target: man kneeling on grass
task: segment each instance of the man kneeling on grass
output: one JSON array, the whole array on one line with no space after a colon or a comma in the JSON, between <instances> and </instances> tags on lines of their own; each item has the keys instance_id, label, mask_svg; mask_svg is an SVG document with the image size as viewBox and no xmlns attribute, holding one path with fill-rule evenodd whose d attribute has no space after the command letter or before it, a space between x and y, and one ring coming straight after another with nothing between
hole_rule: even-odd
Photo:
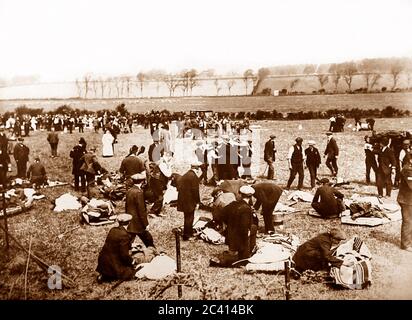
<instances>
[{"instance_id":1,"label":"man kneeling on grass","mask_svg":"<svg viewBox=\"0 0 412 320\"><path fill-rule=\"evenodd\" d=\"M333 228L328 232L322 233L304 243L296 249L297 250L292 259L295 265L294 268L300 273L306 270L311 270L315 271L326 270L331 266L335 266L340 267L344 261L332 255L334 249L339 245L341 241L346 239L346 235L343 230L337 228Z\"/></svg>"},{"instance_id":2,"label":"man kneeling on grass","mask_svg":"<svg viewBox=\"0 0 412 320\"><path fill-rule=\"evenodd\" d=\"M130 280L134 278L136 272L134 268L135 263L130 253L132 241L132 236L127 232L127 227L132 219L132 216L128 214L119 214L117 219L119 226L112 228L109 232L105 241L105 243L98 257L98 265L96 271L100 273L96 280L100 283L104 281L109 281L118 279L125 280Z\"/></svg>"},{"instance_id":3,"label":"man kneeling on grass","mask_svg":"<svg viewBox=\"0 0 412 320\"><path fill-rule=\"evenodd\" d=\"M329 219L338 217L343 210L343 194L334 188L330 186L328 178L322 178L320 181L323 185L317 189L312 202L312 206L316 212L320 214L322 218Z\"/></svg>"}]
</instances>

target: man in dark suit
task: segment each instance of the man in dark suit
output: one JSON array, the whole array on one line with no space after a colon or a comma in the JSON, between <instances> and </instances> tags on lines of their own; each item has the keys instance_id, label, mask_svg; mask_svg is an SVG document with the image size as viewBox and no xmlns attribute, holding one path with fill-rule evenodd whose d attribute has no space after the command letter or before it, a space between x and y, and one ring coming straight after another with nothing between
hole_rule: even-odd
<instances>
[{"instance_id":1,"label":"man in dark suit","mask_svg":"<svg viewBox=\"0 0 412 320\"><path fill-rule=\"evenodd\" d=\"M177 210L184 213L184 221L183 240L186 241L190 239L193 234L193 230L194 212L200 203L199 184L202 173L201 166L202 163L198 162L194 162L191 166L190 170L180 178L177 184L178 195L177 204Z\"/></svg>"},{"instance_id":2,"label":"man in dark suit","mask_svg":"<svg viewBox=\"0 0 412 320\"><path fill-rule=\"evenodd\" d=\"M100 283L104 281L117 280L115 279L128 280L134 279L135 271L133 266L134 262L129 252L131 249L132 239L130 235L126 230L132 218L132 216L128 214L120 214L117 218L119 226L112 228L109 232L105 241L104 245L99 254L98 263L96 270L99 274L97 281Z\"/></svg>"},{"instance_id":3,"label":"man in dark suit","mask_svg":"<svg viewBox=\"0 0 412 320\"><path fill-rule=\"evenodd\" d=\"M401 176L400 181L399 193L397 199L397 200L401 207L402 218L401 235L401 248L407 251L412 252L412 156L409 151L408 158L403 162L405 162L400 175Z\"/></svg>"},{"instance_id":4,"label":"man in dark suit","mask_svg":"<svg viewBox=\"0 0 412 320\"><path fill-rule=\"evenodd\" d=\"M171 169L169 165L165 162L161 162L160 164L155 166L149 179L149 187L153 194L154 202L152 207L150 210L150 214L153 214L157 216L162 216L161 211L163 207L164 194L167 189L167 185L172 175Z\"/></svg>"},{"instance_id":5,"label":"man in dark suit","mask_svg":"<svg viewBox=\"0 0 412 320\"><path fill-rule=\"evenodd\" d=\"M11 165L10 158L8 152L8 139L5 133L4 132L5 128L3 124L0 124L0 185L5 188L7 187L7 173L10 167L11 170Z\"/></svg>"},{"instance_id":6,"label":"man in dark suit","mask_svg":"<svg viewBox=\"0 0 412 320\"><path fill-rule=\"evenodd\" d=\"M287 183L286 189L289 189L294 180L297 173L299 175L298 184L298 190L301 190L303 186L304 175L304 171L303 166L305 159L305 155L303 151L302 145L303 139L300 137L295 138L296 144L290 147L287 158L288 160L290 175L289 179Z\"/></svg>"},{"instance_id":7,"label":"man in dark suit","mask_svg":"<svg viewBox=\"0 0 412 320\"><path fill-rule=\"evenodd\" d=\"M22 179L26 178L27 168L27 163L29 160L29 155L30 151L28 147L23 143L24 139L20 136L18 139L19 142L15 145L13 152L14 158L16 162L17 168L17 177Z\"/></svg>"},{"instance_id":8,"label":"man in dark suit","mask_svg":"<svg viewBox=\"0 0 412 320\"><path fill-rule=\"evenodd\" d=\"M342 207L341 203L343 199L344 195L334 188L329 185L329 181L326 177L320 180L322 186L317 189L312 201L312 206L315 211L320 214L322 218L334 218L338 217L340 212L342 212Z\"/></svg>"},{"instance_id":9,"label":"man in dark suit","mask_svg":"<svg viewBox=\"0 0 412 320\"><path fill-rule=\"evenodd\" d=\"M377 176L378 166L376 162L375 152L374 147L372 144L369 136L365 136L365 143L364 147L365 155L366 177L366 183L370 185L370 172L372 168L375 173L375 181L377 180L376 178Z\"/></svg>"},{"instance_id":10,"label":"man in dark suit","mask_svg":"<svg viewBox=\"0 0 412 320\"><path fill-rule=\"evenodd\" d=\"M136 145L133 145L130 149L129 155L128 155L122 160L121 165L119 169L119 171L123 176L125 179L129 179L133 174L139 173L145 170L145 165L141 158L137 156L137 153L139 149Z\"/></svg>"},{"instance_id":11,"label":"man in dark suit","mask_svg":"<svg viewBox=\"0 0 412 320\"><path fill-rule=\"evenodd\" d=\"M75 191L79 191L79 185L81 185L81 191L84 192L86 191L86 178L85 173L81 168L84 162L84 158L83 157L86 153L85 143L83 145L82 140L80 140L78 145L74 146L69 155L72 159L72 173L74 176L74 187Z\"/></svg>"},{"instance_id":12,"label":"man in dark suit","mask_svg":"<svg viewBox=\"0 0 412 320\"><path fill-rule=\"evenodd\" d=\"M318 150L315 146L315 141L311 140L307 142L309 146L306 150L305 148L306 161L306 165L308 169L310 174L311 186L313 189L316 185L317 171L321 163L321 158L320 154Z\"/></svg>"},{"instance_id":13,"label":"man in dark suit","mask_svg":"<svg viewBox=\"0 0 412 320\"><path fill-rule=\"evenodd\" d=\"M51 149L51 156L52 158L57 157L57 149L59 141L59 139L58 135L55 131L55 129L56 128L52 127L52 131L48 133L47 140L49 142Z\"/></svg>"},{"instance_id":14,"label":"man in dark suit","mask_svg":"<svg viewBox=\"0 0 412 320\"><path fill-rule=\"evenodd\" d=\"M163 155L164 153L164 148L162 144L160 143L159 142L158 138L154 138L153 143L149 146L148 153L149 161L152 162L158 162Z\"/></svg>"},{"instance_id":15,"label":"man in dark suit","mask_svg":"<svg viewBox=\"0 0 412 320\"><path fill-rule=\"evenodd\" d=\"M339 155L339 149L337 145L336 141L333 137L332 132L327 132L326 135L328 136L328 140L326 148L324 154L326 158L326 165L329 169L331 172L332 176L337 176L338 170L337 160Z\"/></svg>"},{"instance_id":16,"label":"man in dark suit","mask_svg":"<svg viewBox=\"0 0 412 320\"><path fill-rule=\"evenodd\" d=\"M46 171L44 165L40 162L40 158L36 157L34 160L34 164L33 162L29 167L27 172L27 176L29 179L31 183L35 185L35 188L38 188L43 185L47 183L47 178Z\"/></svg>"},{"instance_id":17,"label":"man in dark suit","mask_svg":"<svg viewBox=\"0 0 412 320\"><path fill-rule=\"evenodd\" d=\"M132 219L127 229L127 230L132 236L132 242L133 242L137 234L146 247L154 247L153 237L147 229L148 223L147 213L142 185L146 178L146 173L139 173L132 176L133 186L127 191L126 196L126 202L125 207L126 213L132 215Z\"/></svg>"},{"instance_id":18,"label":"man in dark suit","mask_svg":"<svg viewBox=\"0 0 412 320\"><path fill-rule=\"evenodd\" d=\"M234 201L222 209L222 220L227 226L225 239L230 251L233 252L237 252L237 260L241 260L249 258L256 242L257 223L257 218L254 214L250 205L251 198L255 191L251 186L244 186L239 190L242 196L241 200Z\"/></svg>"},{"instance_id":19,"label":"man in dark suit","mask_svg":"<svg viewBox=\"0 0 412 320\"><path fill-rule=\"evenodd\" d=\"M253 195L256 199L254 207L255 210L259 210L260 206L262 206L262 214L264 219L265 229L265 233L269 233L269 231L274 231L273 216L273 211L282 193L282 189L275 184L266 182L263 182L252 185L252 187L255 191Z\"/></svg>"},{"instance_id":20,"label":"man in dark suit","mask_svg":"<svg viewBox=\"0 0 412 320\"><path fill-rule=\"evenodd\" d=\"M346 235L341 229L333 228L328 232L322 233L300 245L297 250L292 259L295 264L295 268L298 272L302 272L306 270L311 270L316 271L329 269L329 265L339 267L343 264L343 260L333 256L332 247L338 245L341 241L346 239Z\"/></svg>"},{"instance_id":21,"label":"man in dark suit","mask_svg":"<svg viewBox=\"0 0 412 320\"><path fill-rule=\"evenodd\" d=\"M383 192L384 186L386 189L386 196L389 197L391 196L392 186L392 181L391 177L392 171L396 169L396 159L393 150L389 146L389 139L386 137L382 137L381 144L382 148L378 155L378 165L377 186L379 197L383 197Z\"/></svg>"},{"instance_id":22,"label":"man in dark suit","mask_svg":"<svg viewBox=\"0 0 412 320\"><path fill-rule=\"evenodd\" d=\"M267 162L268 168L268 174L267 179L273 179L274 177L274 165L276 152L275 141L276 136L272 134L271 136L270 134L270 139L265 143L264 154L264 161Z\"/></svg>"}]
</instances>

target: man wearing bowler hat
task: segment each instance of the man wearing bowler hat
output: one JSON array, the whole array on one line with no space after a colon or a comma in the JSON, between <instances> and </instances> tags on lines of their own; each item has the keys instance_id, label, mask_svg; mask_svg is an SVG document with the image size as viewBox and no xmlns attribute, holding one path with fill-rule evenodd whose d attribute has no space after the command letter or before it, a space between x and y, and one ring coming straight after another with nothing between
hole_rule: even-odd
<instances>
[{"instance_id":1,"label":"man wearing bowler hat","mask_svg":"<svg viewBox=\"0 0 412 320\"><path fill-rule=\"evenodd\" d=\"M309 147L305 149L306 163L306 165L308 169L310 174L311 186L314 189L316 185L317 171L321 163L321 158L320 154L318 150L315 146L315 141L309 139L308 143Z\"/></svg>"},{"instance_id":2,"label":"man wearing bowler hat","mask_svg":"<svg viewBox=\"0 0 412 320\"><path fill-rule=\"evenodd\" d=\"M30 151L28 147L23 143L24 139L22 137L18 137L18 142L15 146L13 152L14 158L16 162L17 168L17 177L22 179L26 178L27 168L27 163L29 160L29 155Z\"/></svg>"},{"instance_id":3,"label":"man wearing bowler hat","mask_svg":"<svg viewBox=\"0 0 412 320\"><path fill-rule=\"evenodd\" d=\"M267 163L268 167L268 174L267 179L274 179L274 164L276 157L276 152L275 139L276 137L274 134L270 135L270 139L265 143L264 154L264 161Z\"/></svg>"},{"instance_id":4,"label":"man wearing bowler hat","mask_svg":"<svg viewBox=\"0 0 412 320\"><path fill-rule=\"evenodd\" d=\"M333 136L332 132L326 132L327 138L328 139L326 148L324 154L326 158L326 165L329 169L331 172L332 176L337 176L338 171L337 158L338 160L339 150L336 141L333 137Z\"/></svg>"},{"instance_id":5,"label":"man wearing bowler hat","mask_svg":"<svg viewBox=\"0 0 412 320\"><path fill-rule=\"evenodd\" d=\"M296 142L295 145L291 146L288 153L288 163L290 172L290 176L285 189L289 189L295 178L296 174L300 175L299 176L298 183L298 190L301 190L303 186L304 174L303 164L305 160L305 155L303 151L302 144L303 140L300 136L295 139Z\"/></svg>"}]
</instances>

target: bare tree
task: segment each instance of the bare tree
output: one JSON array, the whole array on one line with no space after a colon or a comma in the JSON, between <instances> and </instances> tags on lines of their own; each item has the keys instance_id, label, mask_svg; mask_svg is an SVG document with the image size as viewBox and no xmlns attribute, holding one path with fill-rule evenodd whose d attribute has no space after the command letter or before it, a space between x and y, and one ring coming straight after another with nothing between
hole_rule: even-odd
<instances>
[{"instance_id":1,"label":"bare tree","mask_svg":"<svg viewBox=\"0 0 412 320\"><path fill-rule=\"evenodd\" d=\"M126 75L122 77L122 81L126 90L127 97L130 97L131 81L131 77Z\"/></svg>"},{"instance_id":2,"label":"bare tree","mask_svg":"<svg viewBox=\"0 0 412 320\"><path fill-rule=\"evenodd\" d=\"M372 89L377 83L381 76L378 71L379 69L376 59L365 59L361 61L362 62L358 65L358 69L362 74L363 79L364 77L366 89L368 91Z\"/></svg>"},{"instance_id":3,"label":"bare tree","mask_svg":"<svg viewBox=\"0 0 412 320\"><path fill-rule=\"evenodd\" d=\"M230 96L231 94L231 90L232 88L236 83L235 79L229 79L229 81L228 79L226 83L229 93Z\"/></svg>"},{"instance_id":4,"label":"bare tree","mask_svg":"<svg viewBox=\"0 0 412 320\"><path fill-rule=\"evenodd\" d=\"M198 81L197 76L198 75L196 70L194 69L190 69L192 70L189 70L187 75L188 81L188 88L190 91L190 95L192 95L192 92L193 88L199 85Z\"/></svg>"},{"instance_id":5,"label":"bare tree","mask_svg":"<svg viewBox=\"0 0 412 320\"><path fill-rule=\"evenodd\" d=\"M93 79L90 81L91 87L92 89L94 94L94 98L97 98L97 93L99 85L99 84L97 79Z\"/></svg>"},{"instance_id":6,"label":"bare tree","mask_svg":"<svg viewBox=\"0 0 412 320\"><path fill-rule=\"evenodd\" d=\"M90 76L90 74L86 74L83 78L84 92L84 98L87 98L87 95L90 89L91 74Z\"/></svg>"},{"instance_id":7,"label":"bare tree","mask_svg":"<svg viewBox=\"0 0 412 320\"><path fill-rule=\"evenodd\" d=\"M216 95L219 96L219 92L221 91L222 87L221 88L219 80L217 77L214 81L214 84L216 88Z\"/></svg>"},{"instance_id":8,"label":"bare tree","mask_svg":"<svg viewBox=\"0 0 412 320\"><path fill-rule=\"evenodd\" d=\"M331 75L332 83L334 84L335 90L334 90L336 94L338 92L338 88L339 82L342 76L342 72L338 64L331 64L329 68L329 73L333 74Z\"/></svg>"},{"instance_id":9,"label":"bare tree","mask_svg":"<svg viewBox=\"0 0 412 320\"><path fill-rule=\"evenodd\" d=\"M293 91L295 87L298 83L300 80L299 78L296 78L292 80L289 85L291 93Z\"/></svg>"},{"instance_id":10,"label":"bare tree","mask_svg":"<svg viewBox=\"0 0 412 320\"><path fill-rule=\"evenodd\" d=\"M317 74L316 76L318 80L320 87L320 89L324 89L325 83L326 85L329 80L329 76L326 74Z\"/></svg>"},{"instance_id":11,"label":"bare tree","mask_svg":"<svg viewBox=\"0 0 412 320\"><path fill-rule=\"evenodd\" d=\"M316 71L316 65L312 64L308 64L310 65L306 65L304 69L303 68L303 73L306 74L314 74Z\"/></svg>"},{"instance_id":12,"label":"bare tree","mask_svg":"<svg viewBox=\"0 0 412 320\"><path fill-rule=\"evenodd\" d=\"M104 96L106 85L106 81L101 77L99 77L98 82L100 86L101 96L101 98L104 98Z\"/></svg>"},{"instance_id":13,"label":"bare tree","mask_svg":"<svg viewBox=\"0 0 412 320\"><path fill-rule=\"evenodd\" d=\"M82 86L83 86L82 82L78 79L75 80L76 89L77 87L78 97L81 98L82 94Z\"/></svg>"},{"instance_id":14,"label":"bare tree","mask_svg":"<svg viewBox=\"0 0 412 320\"><path fill-rule=\"evenodd\" d=\"M253 70L249 69L247 69L244 73L242 78L244 82L245 86L245 95L248 95L248 88L249 80L252 79L253 79L254 75Z\"/></svg>"},{"instance_id":15,"label":"bare tree","mask_svg":"<svg viewBox=\"0 0 412 320\"><path fill-rule=\"evenodd\" d=\"M111 93L112 89L113 79L109 77L105 82L107 87L108 95L109 98L111 98Z\"/></svg>"},{"instance_id":16,"label":"bare tree","mask_svg":"<svg viewBox=\"0 0 412 320\"><path fill-rule=\"evenodd\" d=\"M146 76L145 73L141 72L139 72L136 77L137 77L137 80L139 85L141 96L142 98L143 96L143 90L145 83Z\"/></svg>"},{"instance_id":17,"label":"bare tree","mask_svg":"<svg viewBox=\"0 0 412 320\"><path fill-rule=\"evenodd\" d=\"M355 76L358 71L355 63L353 62L348 62L341 64L341 67L343 78L346 83L348 87L348 91L351 92L352 90L351 86L352 86L353 77Z\"/></svg>"},{"instance_id":18,"label":"bare tree","mask_svg":"<svg viewBox=\"0 0 412 320\"><path fill-rule=\"evenodd\" d=\"M260 68L258 71L257 77L255 83L254 81L254 86L252 91L252 95L256 95L258 92L259 88L262 83L270 74L270 70L267 68Z\"/></svg>"},{"instance_id":19,"label":"bare tree","mask_svg":"<svg viewBox=\"0 0 412 320\"><path fill-rule=\"evenodd\" d=\"M174 76L176 75L170 74L166 75L165 75L162 80L166 85L169 90L169 92L170 96L174 95L174 93L176 89L179 85L180 83L179 79Z\"/></svg>"},{"instance_id":20,"label":"bare tree","mask_svg":"<svg viewBox=\"0 0 412 320\"><path fill-rule=\"evenodd\" d=\"M121 94L122 94L123 88L122 89L123 84L121 78L117 77L115 79L114 77L114 82L117 94L117 98L120 98Z\"/></svg>"},{"instance_id":21,"label":"bare tree","mask_svg":"<svg viewBox=\"0 0 412 320\"><path fill-rule=\"evenodd\" d=\"M390 66L390 73L392 76L393 83L392 90L396 90L395 89L398 83L400 76L400 75L404 68L404 66L401 60L397 59L393 61Z\"/></svg>"}]
</instances>

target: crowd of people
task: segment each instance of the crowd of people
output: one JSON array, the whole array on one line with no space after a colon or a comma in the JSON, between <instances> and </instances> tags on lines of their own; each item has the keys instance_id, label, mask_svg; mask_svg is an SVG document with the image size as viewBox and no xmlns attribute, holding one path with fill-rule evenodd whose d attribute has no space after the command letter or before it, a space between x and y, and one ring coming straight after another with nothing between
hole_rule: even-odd
<instances>
[{"instance_id":1,"label":"crowd of people","mask_svg":"<svg viewBox=\"0 0 412 320\"><path fill-rule=\"evenodd\" d=\"M153 139L145 157L145 146L132 145L127 155L122 159L118 172L126 185L125 204L125 213L118 216L119 226L110 230L98 259L99 281L115 279L133 279L133 261L129 251L137 235L146 247L156 248L154 238L148 229L149 215L163 216L163 197L169 185L177 187L177 210L183 213L182 239L187 242L193 238L193 226L195 211L201 206L200 189L201 183L213 186L213 222L224 235L229 249L224 259L217 263L222 266L232 266L234 262L247 259L253 253L258 229L258 211L261 207L266 235L274 231L273 212L284 189L273 183L276 178L276 135L272 134L265 144L263 156L267 166L267 175L265 181L256 181L252 175L252 157L255 152L252 139L244 137L250 129L248 118L241 122L232 121L215 113L202 112L182 115L177 121L169 118L166 113L152 111L144 119L129 121L127 117L104 114L99 117L93 115L76 118L63 115L44 115L29 120L32 130L48 130L47 140L50 145L52 157L56 157L59 140L58 131L65 130L71 132L76 126L82 134L85 126L96 132L103 128L102 144L103 158L115 155L113 147L120 133L133 132L133 124L137 123L149 130ZM403 218L401 239L403 249L412 251L411 235L412 215L412 162L410 140L404 139L399 153L395 153L393 142L386 136L377 136L375 132L365 138L366 183L370 183L370 170L375 171L378 194L383 197L383 189L386 188L386 196L390 196L392 187L391 172L398 172L396 183L400 189L398 199L402 209ZM302 137L296 137L294 145L290 146L287 157L290 176L284 190L289 190L298 174L297 190L302 190L305 166L309 170L311 187L315 193L311 206L322 218L336 218L343 210L343 194L333 187L327 178L318 179L317 171L321 163L321 154L313 140L308 141L308 147L304 149ZM17 168L17 177L28 178L37 187L48 182L46 169L37 156L27 170L30 149L25 144L21 129L25 125L16 125L21 119L9 117L0 126L0 184L7 187L7 172L11 171L9 140L6 131L17 137L18 143L14 145L13 153ZM96 182L96 176L108 171L99 164L95 146L89 146L83 136L66 157L71 157L75 191L84 192L90 197L90 189ZM331 258L329 249L337 241L345 239L345 234L334 229L328 233L320 235L299 248L294 258L297 269L316 268L328 262L340 262ZM176 138L194 138L196 146L190 151L193 160L188 171L182 175L172 172L172 163L175 151L171 143L171 125L174 120ZM338 164L339 148L331 129L326 133L325 164L335 178L339 171ZM316 252L309 257L307 247ZM213 176L208 177L209 165ZM153 205L147 210L148 202Z\"/></svg>"}]
</instances>

